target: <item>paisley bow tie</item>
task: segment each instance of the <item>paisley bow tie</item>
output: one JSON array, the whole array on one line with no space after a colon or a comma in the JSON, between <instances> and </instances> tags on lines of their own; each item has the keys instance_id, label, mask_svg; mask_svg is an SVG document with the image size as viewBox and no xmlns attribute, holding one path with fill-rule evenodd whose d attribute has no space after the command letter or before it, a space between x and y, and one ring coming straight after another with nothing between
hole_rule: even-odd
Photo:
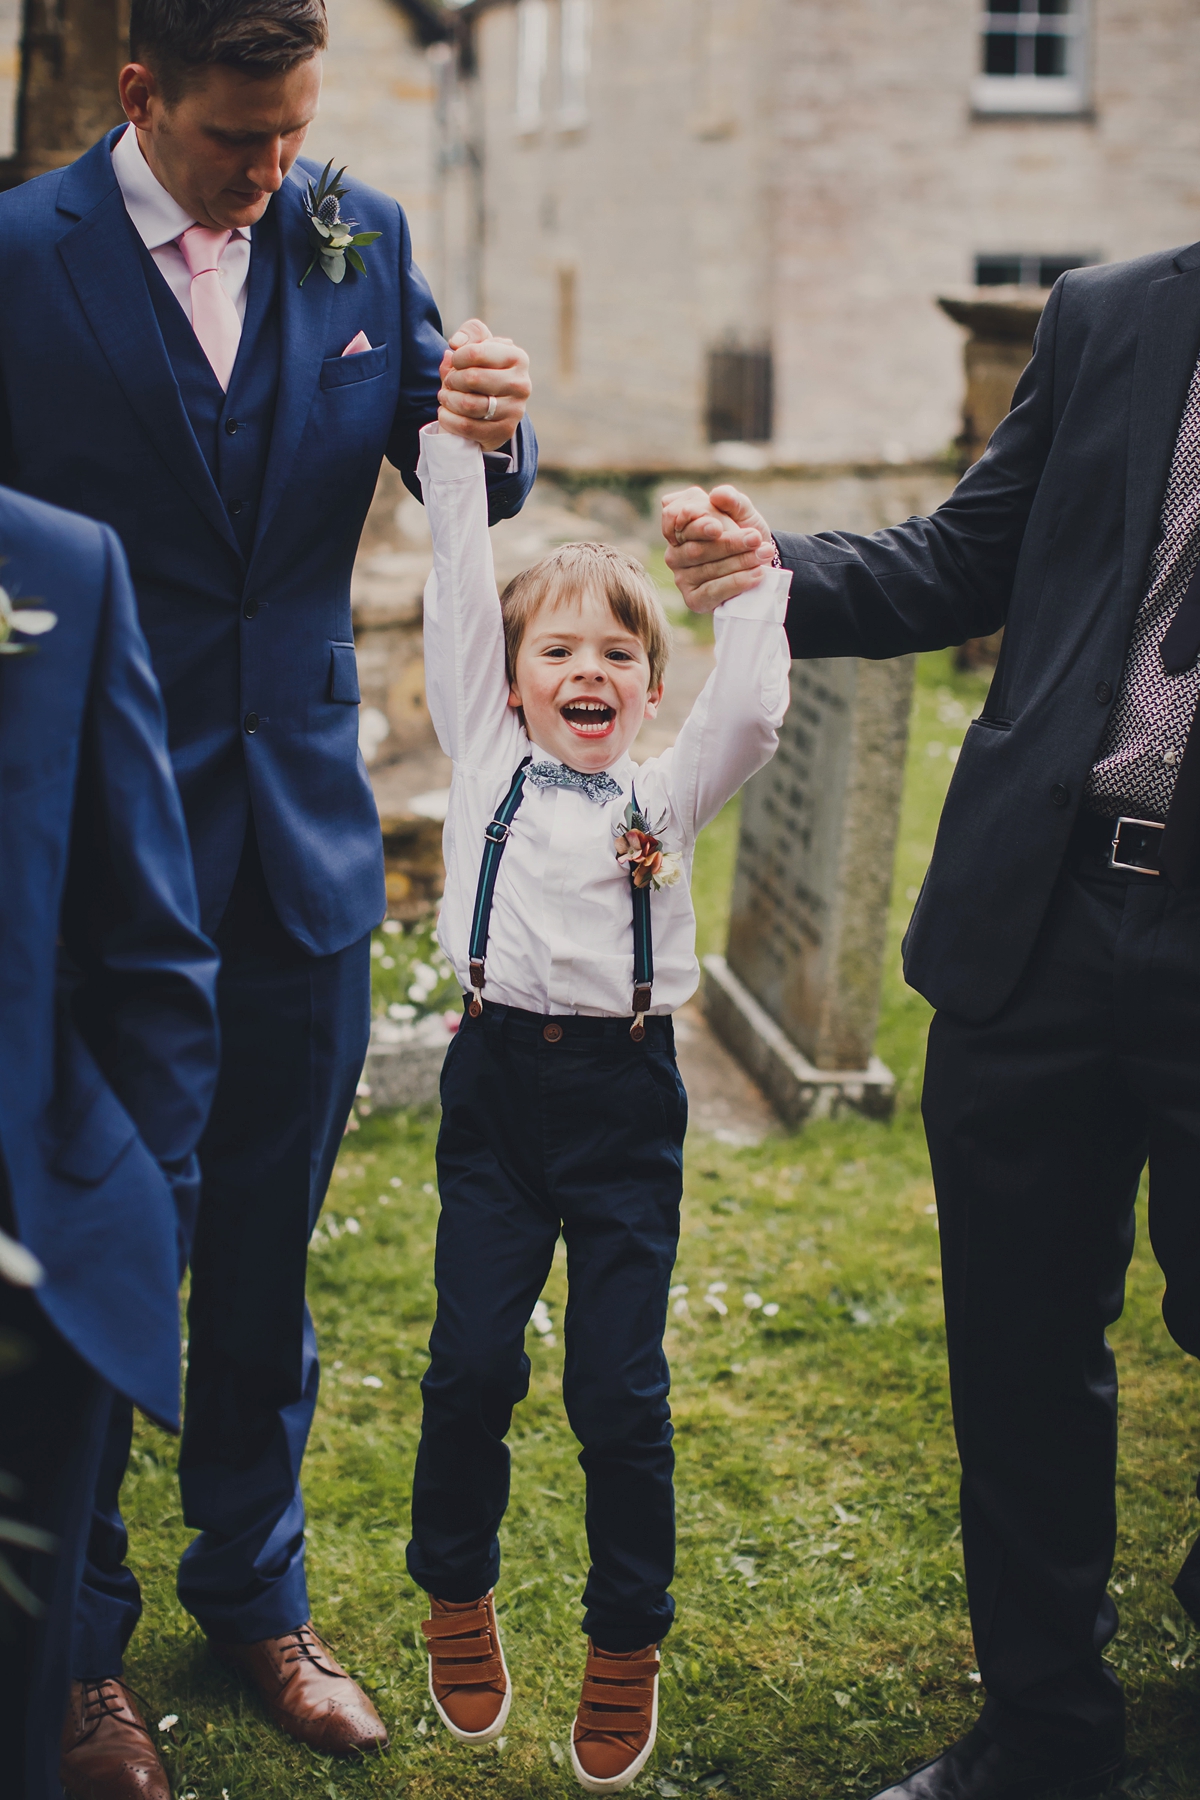
<instances>
[{"instance_id":1,"label":"paisley bow tie","mask_svg":"<svg viewBox=\"0 0 1200 1800\"><path fill-rule=\"evenodd\" d=\"M546 762L533 762L526 771L526 781L536 787L543 790L555 787L581 792L594 802L601 804L621 796L623 790L605 770L587 775L560 763Z\"/></svg>"}]
</instances>

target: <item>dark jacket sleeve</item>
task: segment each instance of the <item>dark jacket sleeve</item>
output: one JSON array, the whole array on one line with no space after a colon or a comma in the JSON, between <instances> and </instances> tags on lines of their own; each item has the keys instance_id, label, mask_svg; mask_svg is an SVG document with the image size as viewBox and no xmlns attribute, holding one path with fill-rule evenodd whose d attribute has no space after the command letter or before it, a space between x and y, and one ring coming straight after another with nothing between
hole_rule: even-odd
<instances>
[{"instance_id":1,"label":"dark jacket sleeve","mask_svg":"<svg viewBox=\"0 0 1200 1800\"><path fill-rule=\"evenodd\" d=\"M400 273L402 332L402 388L387 449L388 460L399 470L407 487L419 499L423 498L417 474L420 429L437 418L441 360L446 347L440 315L427 281L412 260L411 237L406 217L401 210L401 248ZM490 525L519 513L534 483L538 461L537 440L530 422L524 419L511 446L512 471L504 457L486 457Z\"/></svg>"},{"instance_id":2,"label":"dark jacket sleeve","mask_svg":"<svg viewBox=\"0 0 1200 1800\"><path fill-rule=\"evenodd\" d=\"M1063 282L1050 295L1035 339L1033 355L1017 386L1011 411L998 428L984 454L935 513L868 536L830 532L809 536L775 535L783 562L794 574L786 626L794 657L853 656L876 659L949 646L996 631L1005 621L1029 514L1050 448L1053 434L1055 341Z\"/></svg>"},{"instance_id":3,"label":"dark jacket sleeve","mask_svg":"<svg viewBox=\"0 0 1200 1800\"><path fill-rule=\"evenodd\" d=\"M138 619L123 550L112 531L102 526L106 564L106 589L80 749L79 780L60 928L73 1017L111 1086L171 1181L180 1213L181 1243L188 1241L199 1187L194 1151L211 1106L218 1056L215 998L218 953L199 930L198 900L182 810L168 754L164 706Z\"/></svg>"}]
</instances>

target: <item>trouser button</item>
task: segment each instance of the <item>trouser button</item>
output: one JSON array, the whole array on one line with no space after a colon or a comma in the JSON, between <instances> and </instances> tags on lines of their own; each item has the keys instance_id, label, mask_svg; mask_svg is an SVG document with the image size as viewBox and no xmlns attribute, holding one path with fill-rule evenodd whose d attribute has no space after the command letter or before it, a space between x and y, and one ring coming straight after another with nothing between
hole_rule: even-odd
<instances>
[{"instance_id":1,"label":"trouser button","mask_svg":"<svg viewBox=\"0 0 1200 1800\"><path fill-rule=\"evenodd\" d=\"M564 1035L562 1026L554 1022L546 1024L543 1028L543 1037L546 1042L551 1044L558 1043Z\"/></svg>"}]
</instances>

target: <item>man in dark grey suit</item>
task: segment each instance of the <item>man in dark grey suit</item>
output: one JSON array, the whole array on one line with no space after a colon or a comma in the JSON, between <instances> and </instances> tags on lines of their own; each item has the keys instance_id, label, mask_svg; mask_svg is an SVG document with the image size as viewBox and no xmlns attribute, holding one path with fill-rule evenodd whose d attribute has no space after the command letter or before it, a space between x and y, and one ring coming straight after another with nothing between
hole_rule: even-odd
<instances>
[{"instance_id":1,"label":"man in dark grey suit","mask_svg":"<svg viewBox=\"0 0 1200 1800\"><path fill-rule=\"evenodd\" d=\"M749 584L775 549L794 574L787 630L796 657L886 657L952 645L1005 626L1003 649L984 712L968 731L904 949L906 979L934 1004L923 1107L939 1204L951 1384L962 1477L963 1557L986 1705L971 1735L888 1791L885 1800L1032 1800L1052 1793L1101 1794L1118 1781L1124 1757L1124 1697L1103 1652L1118 1628L1108 1584L1115 1544L1116 1372L1104 1331L1120 1314L1140 1174L1149 1161L1151 1239L1166 1277L1165 1321L1179 1345L1200 1356L1200 727L1194 727L1200 675L1200 245L1124 264L1071 272L1053 290L1011 412L983 456L937 513L867 537L778 535L734 489L671 495L664 508L669 562L690 607L705 611ZM1181 1604L1200 1622L1200 1553L1193 1549L1174 1586Z\"/></svg>"}]
</instances>

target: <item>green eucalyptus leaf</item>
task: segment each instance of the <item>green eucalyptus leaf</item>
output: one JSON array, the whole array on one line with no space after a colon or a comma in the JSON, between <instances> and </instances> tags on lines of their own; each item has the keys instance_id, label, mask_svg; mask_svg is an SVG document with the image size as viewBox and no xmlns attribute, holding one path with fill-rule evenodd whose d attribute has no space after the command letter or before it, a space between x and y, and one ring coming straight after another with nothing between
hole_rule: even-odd
<instances>
[{"instance_id":1,"label":"green eucalyptus leaf","mask_svg":"<svg viewBox=\"0 0 1200 1800\"><path fill-rule=\"evenodd\" d=\"M371 232L366 232L357 234L351 239L351 243L355 246L365 246L371 244L382 236L382 232L375 231Z\"/></svg>"},{"instance_id":2,"label":"green eucalyptus leaf","mask_svg":"<svg viewBox=\"0 0 1200 1800\"><path fill-rule=\"evenodd\" d=\"M16 656L34 653L36 646L25 644L15 644L10 641L0 643L0 656Z\"/></svg>"},{"instance_id":3,"label":"green eucalyptus leaf","mask_svg":"<svg viewBox=\"0 0 1200 1800\"><path fill-rule=\"evenodd\" d=\"M338 251L337 253L323 253L321 257L322 266L325 274L334 285L340 285L344 279L346 271L345 255Z\"/></svg>"},{"instance_id":4,"label":"green eucalyptus leaf","mask_svg":"<svg viewBox=\"0 0 1200 1800\"><path fill-rule=\"evenodd\" d=\"M345 251L346 261L360 274L365 276L367 272L366 267L360 254L355 248L351 247Z\"/></svg>"}]
</instances>

